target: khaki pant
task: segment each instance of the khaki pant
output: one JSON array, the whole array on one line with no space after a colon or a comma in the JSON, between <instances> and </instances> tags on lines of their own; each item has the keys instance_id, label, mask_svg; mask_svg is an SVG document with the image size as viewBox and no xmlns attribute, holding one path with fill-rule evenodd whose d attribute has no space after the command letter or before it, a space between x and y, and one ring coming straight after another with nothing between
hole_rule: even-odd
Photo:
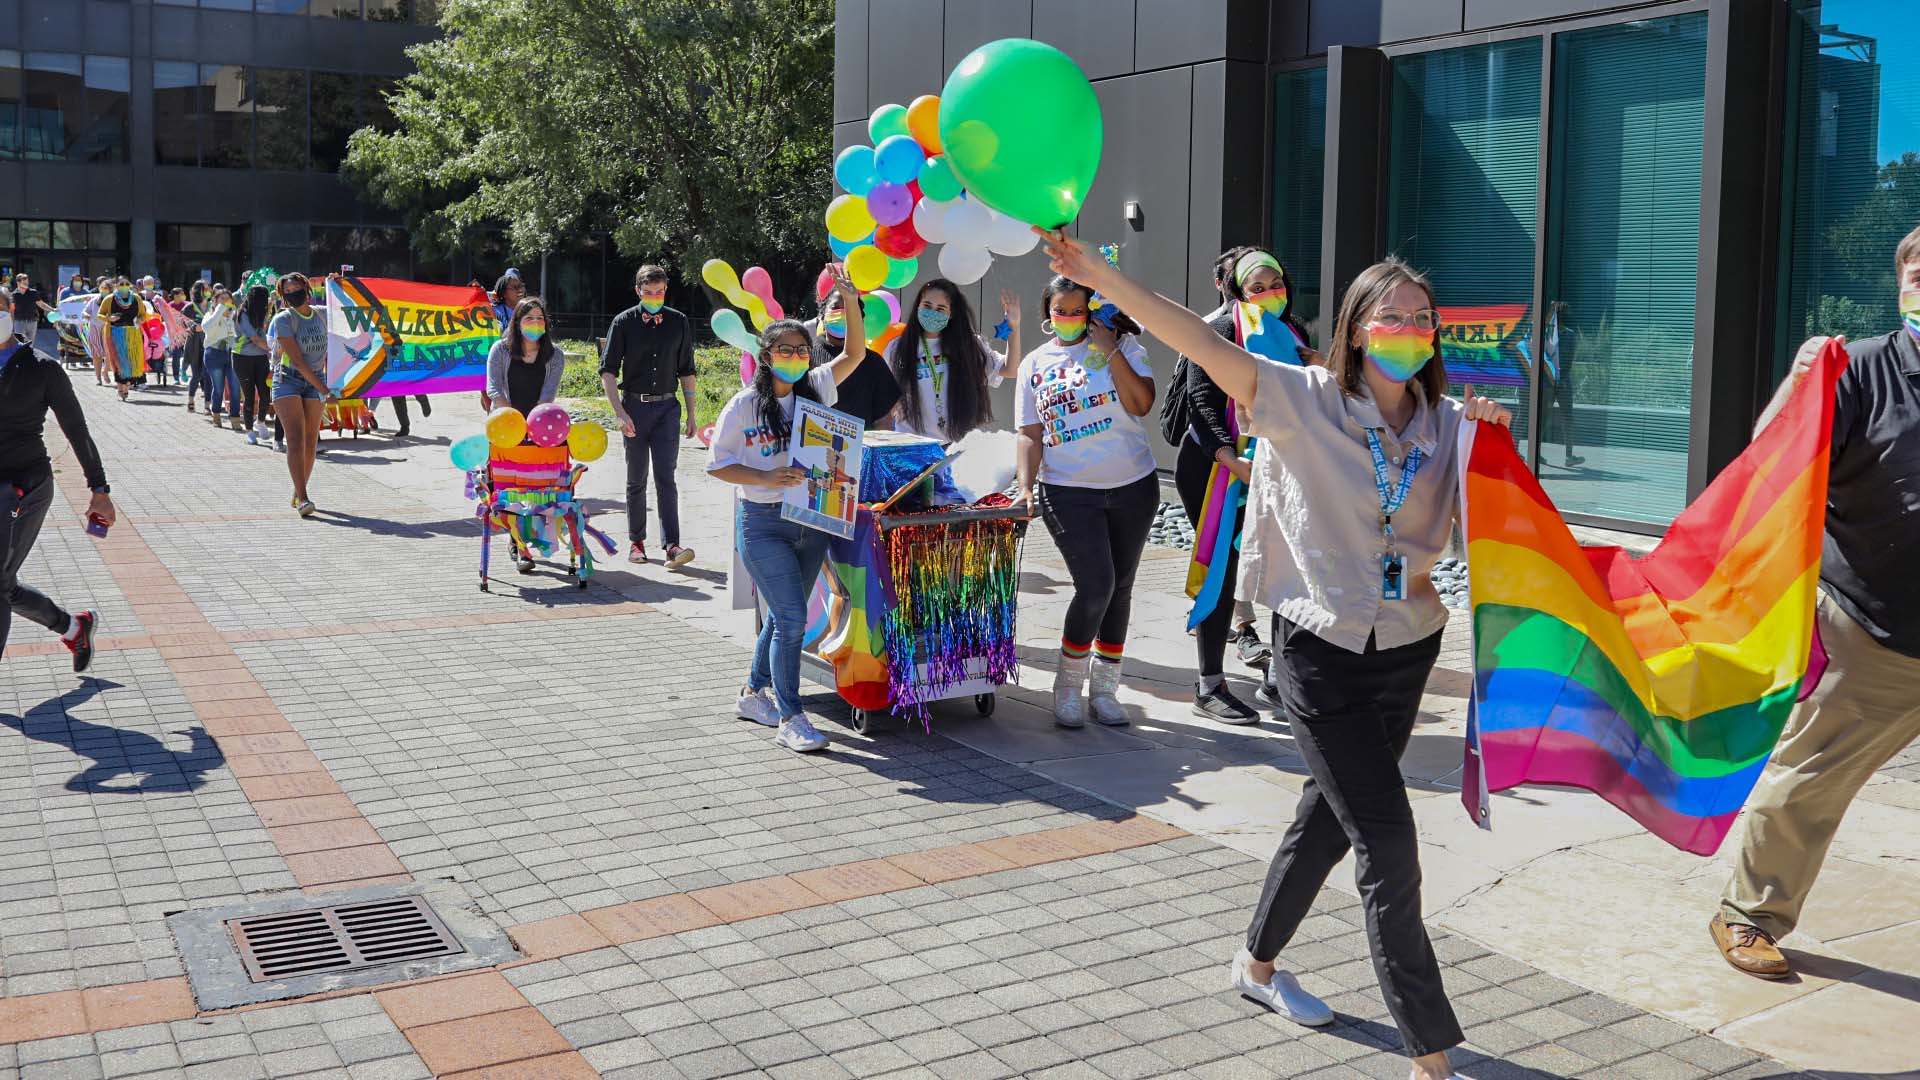
<instances>
[{"instance_id":1,"label":"khaki pant","mask_svg":"<svg viewBox=\"0 0 1920 1080\"><path fill-rule=\"evenodd\" d=\"M1840 823L1856 794L1880 767L1920 735L1920 659L1908 658L1879 644L1822 591L1815 616L1831 663L1815 694L1796 708L1747 805L1744 833L1734 872L1722 896L1721 911L1727 922L1754 925L1777 939L1792 932Z\"/></svg>"}]
</instances>

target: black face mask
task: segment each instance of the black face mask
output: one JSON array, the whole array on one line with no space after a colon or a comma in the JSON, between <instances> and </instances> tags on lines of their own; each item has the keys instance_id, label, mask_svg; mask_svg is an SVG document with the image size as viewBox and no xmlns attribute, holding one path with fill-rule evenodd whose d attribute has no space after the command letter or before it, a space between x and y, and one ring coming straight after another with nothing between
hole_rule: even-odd
<instances>
[{"instance_id":1,"label":"black face mask","mask_svg":"<svg viewBox=\"0 0 1920 1080\"><path fill-rule=\"evenodd\" d=\"M305 289L289 289L283 294L286 304L290 307L297 308L305 305L309 297L309 291Z\"/></svg>"}]
</instances>

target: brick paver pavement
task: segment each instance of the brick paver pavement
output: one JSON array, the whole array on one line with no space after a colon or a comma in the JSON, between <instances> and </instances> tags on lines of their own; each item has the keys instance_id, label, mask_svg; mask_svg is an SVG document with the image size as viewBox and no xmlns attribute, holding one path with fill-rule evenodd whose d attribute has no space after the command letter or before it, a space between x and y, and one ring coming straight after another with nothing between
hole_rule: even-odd
<instances>
[{"instance_id":1,"label":"brick paver pavement","mask_svg":"<svg viewBox=\"0 0 1920 1080\"><path fill-rule=\"evenodd\" d=\"M68 603L96 606L125 642L102 652L84 680L34 627L19 627L0 692L0 1036L0 1074L27 1077L913 1077L1404 1076L1406 1067L1374 982L1358 902L1327 891L1286 957L1341 1015L1321 1033L1296 1028L1221 990L1264 864L936 735L860 736L834 725L832 752L795 757L731 714L744 654L735 644L658 608L716 588L712 574L665 582L615 568L584 592L551 575L478 591L474 524L382 475L383 439L326 444L312 486L324 515L303 523L286 511L284 463L147 392L129 407L81 387L126 518L110 546L95 546L62 504L24 574ZM340 881L310 875L305 858L376 845L392 857L394 878L456 882L529 956L496 971L213 1014L191 1001L164 917ZM1435 940L1471 1044L1458 1061L1473 1077L1794 1075L1771 1061L1568 984L1453 934ZM809 701L826 720L845 720L845 707L817 690ZM144 626L135 611L172 613Z\"/></svg>"}]
</instances>

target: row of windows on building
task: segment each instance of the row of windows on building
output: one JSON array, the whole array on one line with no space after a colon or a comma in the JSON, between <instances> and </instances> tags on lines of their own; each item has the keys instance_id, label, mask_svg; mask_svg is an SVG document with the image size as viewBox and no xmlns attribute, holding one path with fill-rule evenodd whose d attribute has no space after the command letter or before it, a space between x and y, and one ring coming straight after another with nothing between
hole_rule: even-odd
<instances>
[{"instance_id":1,"label":"row of windows on building","mask_svg":"<svg viewBox=\"0 0 1920 1080\"><path fill-rule=\"evenodd\" d=\"M437 21L440 5L437 0L153 0L158 4L166 6L270 14L297 15L423 25L432 25Z\"/></svg>"},{"instance_id":2,"label":"row of windows on building","mask_svg":"<svg viewBox=\"0 0 1920 1080\"><path fill-rule=\"evenodd\" d=\"M393 77L294 69L157 61L153 62L154 162L165 165L331 172L344 160L347 138L361 126L392 127L385 97L396 81ZM121 57L0 50L0 160L122 163L132 158L127 119L130 91L129 60Z\"/></svg>"}]
</instances>

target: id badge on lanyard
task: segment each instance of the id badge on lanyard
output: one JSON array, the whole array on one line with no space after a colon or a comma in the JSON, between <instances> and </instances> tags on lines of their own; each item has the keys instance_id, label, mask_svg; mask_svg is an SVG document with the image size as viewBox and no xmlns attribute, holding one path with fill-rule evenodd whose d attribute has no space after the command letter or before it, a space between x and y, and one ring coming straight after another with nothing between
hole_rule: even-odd
<instances>
[{"instance_id":1,"label":"id badge on lanyard","mask_svg":"<svg viewBox=\"0 0 1920 1080\"><path fill-rule=\"evenodd\" d=\"M1409 451L1397 484L1388 484L1387 463L1376 431L1368 428L1366 436L1374 467L1384 545L1381 561L1381 596L1383 600L1405 600L1407 587L1405 558L1398 553L1392 520L1393 516L1403 505L1421 465L1425 459L1421 449L1415 448Z\"/></svg>"}]
</instances>

